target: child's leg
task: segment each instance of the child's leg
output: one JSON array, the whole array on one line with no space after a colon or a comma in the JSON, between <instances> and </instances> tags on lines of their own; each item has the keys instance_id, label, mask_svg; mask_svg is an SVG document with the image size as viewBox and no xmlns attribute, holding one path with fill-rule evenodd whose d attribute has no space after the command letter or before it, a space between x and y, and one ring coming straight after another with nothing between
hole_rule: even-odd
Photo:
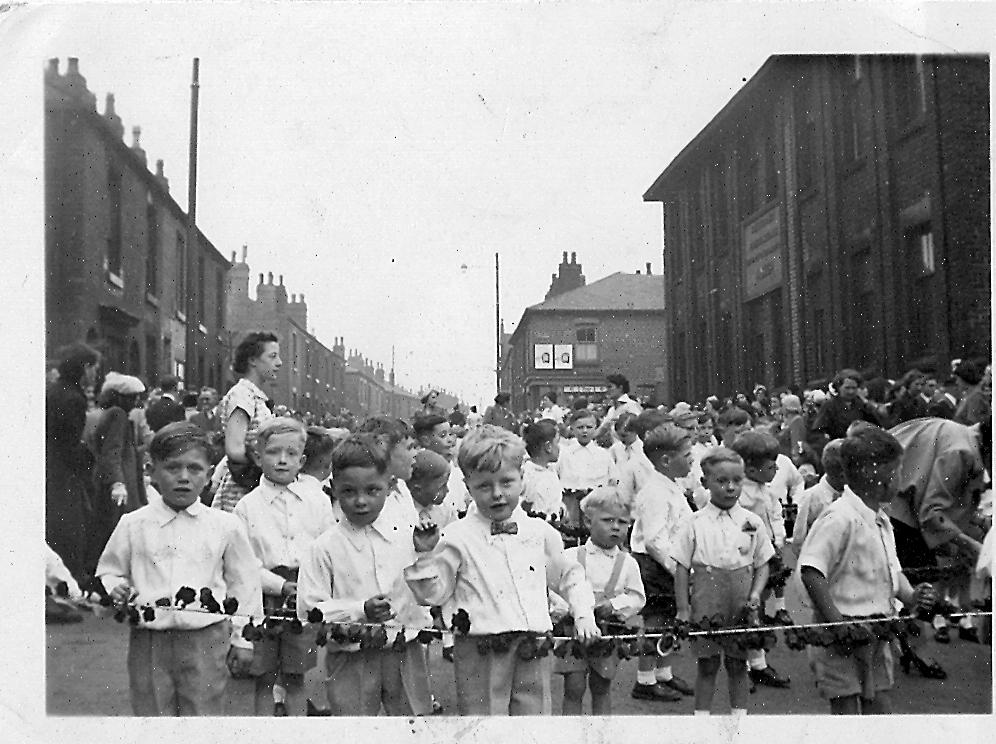
<instances>
[{"instance_id":1,"label":"child's leg","mask_svg":"<svg viewBox=\"0 0 996 744\"><path fill-rule=\"evenodd\" d=\"M695 711L710 712L715 690L716 678L720 664L720 656L701 657L697 661L697 674L695 688Z\"/></svg>"},{"instance_id":2,"label":"child's leg","mask_svg":"<svg viewBox=\"0 0 996 744\"><path fill-rule=\"evenodd\" d=\"M222 715L224 694L229 676L226 661L230 646L231 626L227 620L198 630L176 631L181 639L173 644L174 652L174 677L176 688L177 715L184 716Z\"/></svg>"},{"instance_id":3,"label":"child's leg","mask_svg":"<svg viewBox=\"0 0 996 744\"><path fill-rule=\"evenodd\" d=\"M509 715L552 715L551 681L552 663L549 656L526 661L519 658L517 652L521 640L512 646L508 653L497 655L497 659L503 659L512 665L510 698L508 709Z\"/></svg>"},{"instance_id":4,"label":"child's leg","mask_svg":"<svg viewBox=\"0 0 996 744\"><path fill-rule=\"evenodd\" d=\"M381 674L379 658L373 658L379 651L367 649L354 652L327 652L326 657L326 688L330 713L334 716L375 716L379 714L381 706Z\"/></svg>"},{"instance_id":5,"label":"child's leg","mask_svg":"<svg viewBox=\"0 0 996 744\"><path fill-rule=\"evenodd\" d=\"M459 715L508 715L512 681L510 664L500 664L505 657L514 656L514 650L502 655L491 653L480 655L477 649L477 641L471 637L459 636L454 639L454 670L458 711Z\"/></svg>"},{"instance_id":6,"label":"child's leg","mask_svg":"<svg viewBox=\"0 0 996 744\"><path fill-rule=\"evenodd\" d=\"M398 653L389 647L378 652L381 672L382 688L382 700L386 714L394 716L424 716L432 713L432 700L429 688L427 658L424 647L415 641L407 642L404 652Z\"/></svg>"},{"instance_id":7,"label":"child's leg","mask_svg":"<svg viewBox=\"0 0 996 744\"><path fill-rule=\"evenodd\" d=\"M861 713L864 715L879 715L892 713L891 698L889 692L884 690L880 690L875 693L875 698L870 699L861 698Z\"/></svg>"},{"instance_id":8,"label":"child's leg","mask_svg":"<svg viewBox=\"0 0 996 744\"><path fill-rule=\"evenodd\" d=\"M860 709L859 696L855 694L830 699L830 713L836 715L857 715L861 713Z\"/></svg>"},{"instance_id":9,"label":"child's leg","mask_svg":"<svg viewBox=\"0 0 996 744\"><path fill-rule=\"evenodd\" d=\"M174 681L168 671L169 661L166 655L169 647L168 634L172 631L153 631L137 628L131 628L127 661L131 702L134 715L146 717L151 716L177 716Z\"/></svg>"},{"instance_id":10,"label":"child's leg","mask_svg":"<svg viewBox=\"0 0 996 744\"><path fill-rule=\"evenodd\" d=\"M303 715L306 709L305 700L306 696L305 683L305 679L303 674L282 673L282 678L283 686L286 692L285 703L289 715Z\"/></svg>"},{"instance_id":11,"label":"child's leg","mask_svg":"<svg viewBox=\"0 0 996 744\"><path fill-rule=\"evenodd\" d=\"M256 716L268 716L273 714L274 706L273 690L278 678L276 670L261 673L254 678L254 712Z\"/></svg>"},{"instance_id":12,"label":"child's leg","mask_svg":"<svg viewBox=\"0 0 996 744\"><path fill-rule=\"evenodd\" d=\"M610 691L612 680L604 678L592 670L588 676L592 702L592 714L601 716L612 715L611 698Z\"/></svg>"},{"instance_id":13,"label":"child's leg","mask_svg":"<svg viewBox=\"0 0 996 744\"><path fill-rule=\"evenodd\" d=\"M564 679L564 695L562 709L562 715L581 715L583 698L587 685L587 680L588 674L587 670L566 673L562 675ZM592 675L593 680L596 675Z\"/></svg>"},{"instance_id":14,"label":"child's leg","mask_svg":"<svg viewBox=\"0 0 996 744\"><path fill-rule=\"evenodd\" d=\"M730 704L733 711L740 710L746 710L748 697L748 680L747 667L742 659L725 656L724 663L728 678Z\"/></svg>"}]
</instances>

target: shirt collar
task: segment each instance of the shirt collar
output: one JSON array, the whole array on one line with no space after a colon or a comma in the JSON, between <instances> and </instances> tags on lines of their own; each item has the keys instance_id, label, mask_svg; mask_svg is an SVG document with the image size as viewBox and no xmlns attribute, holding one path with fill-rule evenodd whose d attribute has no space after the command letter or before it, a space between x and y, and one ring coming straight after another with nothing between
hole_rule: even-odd
<instances>
[{"instance_id":1,"label":"shirt collar","mask_svg":"<svg viewBox=\"0 0 996 744\"><path fill-rule=\"evenodd\" d=\"M841 496L841 491L836 490L829 482L827 476L824 474L820 479L820 484L829 492L833 494L837 497Z\"/></svg>"},{"instance_id":2,"label":"shirt collar","mask_svg":"<svg viewBox=\"0 0 996 744\"><path fill-rule=\"evenodd\" d=\"M363 534L375 533L386 541L390 541L390 535L393 531L391 522L385 518L383 510L374 522L365 527L358 527L352 524L345 516L340 523L343 532L349 542L356 549L361 551L364 546Z\"/></svg>"},{"instance_id":3,"label":"shirt collar","mask_svg":"<svg viewBox=\"0 0 996 744\"><path fill-rule=\"evenodd\" d=\"M269 399L265 392L254 383L247 378L244 377L240 379L239 383L248 388L249 392L254 396L263 399L264 401Z\"/></svg>"},{"instance_id":4,"label":"shirt collar","mask_svg":"<svg viewBox=\"0 0 996 744\"><path fill-rule=\"evenodd\" d=\"M176 511L170 507L160 498L156 503L154 507L157 511L156 518L157 523L161 528L182 514L185 514L192 518L196 518L204 513L207 508L199 499L185 509L180 511Z\"/></svg>"},{"instance_id":5,"label":"shirt collar","mask_svg":"<svg viewBox=\"0 0 996 744\"><path fill-rule=\"evenodd\" d=\"M634 402L628 395L627 393L622 393L614 402L614 406L617 407L630 403Z\"/></svg>"},{"instance_id":6,"label":"shirt collar","mask_svg":"<svg viewBox=\"0 0 996 744\"><path fill-rule=\"evenodd\" d=\"M700 510L716 521L727 518L735 521L739 514L739 512L744 510L737 504L727 510L721 509L710 501Z\"/></svg>"},{"instance_id":7,"label":"shirt collar","mask_svg":"<svg viewBox=\"0 0 996 744\"><path fill-rule=\"evenodd\" d=\"M864 521L881 524L888 519L881 507L877 511L869 508L846 484L839 500L846 502Z\"/></svg>"},{"instance_id":8,"label":"shirt collar","mask_svg":"<svg viewBox=\"0 0 996 744\"><path fill-rule=\"evenodd\" d=\"M289 493L295 496L300 501L302 497L299 491L300 487L299 483L296 481L286 486L282 486L269 481L265 476L261 476L260 481L260 486L263 490L263 494L267 501L271 504L278 494L283 493Z\"/></svg>"},{"instance_id":9,"label":"shirt collar","mask_svg":"<svg viewBox=\"0 0 996 744\"><path fill-rule=\"evenodd\" d=\"M588 555L602 555L614 559L620 551L619 547L615 546L610 549L605 549L596 545L590 540L589 540L583 544L582 548Z\"/></svg>"}]
</instances>

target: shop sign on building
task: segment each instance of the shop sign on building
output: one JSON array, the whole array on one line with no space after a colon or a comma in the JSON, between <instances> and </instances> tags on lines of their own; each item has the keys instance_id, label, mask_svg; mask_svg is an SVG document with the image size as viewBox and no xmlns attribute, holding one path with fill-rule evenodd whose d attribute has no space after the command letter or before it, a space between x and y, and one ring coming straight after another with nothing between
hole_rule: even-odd
<instances>
[{"instance_id":1,"label":"shop sign on building","mask_svg":"<svg viewBox=\"0 0 996 744\"><path fill-rule=\"evenodd\" d=\"M782 281L782 247L780 209L777 205L743 226L743 285L744 299L748 301L761 296L779 287Z\"/></svg>"},{"instance_id":2,"label":"shop sign on building","mask_svg":"<svg viewBox=\"0 0 996 744\"><path fill-rule=\"evenodd\" d=\"M573 369L573 344L557 344L554 348L554 369Z\"/></svg>"},{"instance_id":3,"label":"shop sign on building","mask_svg":"<svg viewBox=\"0 0 996 744\"><path fill-rule=\"evenodd\" d=\"M551 344L534 344L534 369L554 369L554 346Z\"/></svg>"}]
</instances>

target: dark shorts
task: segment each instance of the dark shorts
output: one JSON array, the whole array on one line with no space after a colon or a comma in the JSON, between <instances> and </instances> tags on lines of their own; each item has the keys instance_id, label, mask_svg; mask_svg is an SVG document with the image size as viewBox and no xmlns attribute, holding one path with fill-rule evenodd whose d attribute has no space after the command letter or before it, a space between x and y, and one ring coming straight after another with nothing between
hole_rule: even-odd
<instances>
[{"instance_id":1,"label":"dark shorts","mask_svg":"<svg viewBox=\"0 0 996 744\"><path fill-rule=\"evenodd\" d=\"M938 565L936 553L925 542L920 531L903 523L898 521L894 518L890 518L893 529L897 555L900 565L904 568L911 568L932 567Z\"/></svg>"},{"instance_id":2,"label":"dark shorts","mask_svg":"<svg viewBox=\"0 0 996 744\"><path fill-rule=\"evenodd\" d=\"M639 566L646 596L646 603L640 614L649 626L659 625L676 617L677 610L675 588L673 575L647 554L633 553L633 557Z\"/></svg>"}]
</instances>

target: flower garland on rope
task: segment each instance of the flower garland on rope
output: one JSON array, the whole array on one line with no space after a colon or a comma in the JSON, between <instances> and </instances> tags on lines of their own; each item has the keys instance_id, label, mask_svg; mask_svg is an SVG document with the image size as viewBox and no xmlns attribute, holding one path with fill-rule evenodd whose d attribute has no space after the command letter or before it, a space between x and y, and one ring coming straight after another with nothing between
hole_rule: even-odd
<instances>
[{"instance_id":1,"label":"flower garland on rope","mask_svg":"<svg viewBox=\"0 0 996 744\"><path fill-rule=\"evenodd\" d=\"M800 651L809 646L836 646L845 653L876 640L888 640L893 637L920 635L918 621L930 621L938 614L949 619L972 616L992 616L992 611L963 612L951 603L941 602L932 611L909 615L848 618L840 622L785 626L727 623L719 616L703 617L697 622L675 621L650 631L641 627L634 633L625 625L611 621L600 625L603 635L587 643L550 631L544 634L519 631L477 636L477 650L482 655L508 653L514 645L519 657L526 660L544 657L551 653L558 658L597 658L615 655L623 659L678 649L687 639L735 637L735 643L745 649L771 650L777 643L777 634L782 634L787 648ZM211 613L235 617L249 617L241 635L248 641L277 637L284 633L299 635L304 632L304 624L286 604L259 619L237 614L238 604L236 598L227 598L219 603L207 586L198 592L189 587L182 587L173 598L163 597L151 605L138 606L130 602L117 604L114 617L119 623L127 620L133 625L154 620L158 611ZM397 634L390 642L387 625L361 622L342 623L324 622L322 612L314 607L307 615L307 623L316 629L316 644L323 647L330 641L340 644L359 644L361 649L381 649L390 646L394 651L403 652L410 639L427 645L443 634L439 628L389 628ZM456 635L468 636L472 621L465 609L459 609L452 617L450 628ZM107 593L98 591L101 605L107 608L115 604Z\"/></svg>"}]
</instances>

